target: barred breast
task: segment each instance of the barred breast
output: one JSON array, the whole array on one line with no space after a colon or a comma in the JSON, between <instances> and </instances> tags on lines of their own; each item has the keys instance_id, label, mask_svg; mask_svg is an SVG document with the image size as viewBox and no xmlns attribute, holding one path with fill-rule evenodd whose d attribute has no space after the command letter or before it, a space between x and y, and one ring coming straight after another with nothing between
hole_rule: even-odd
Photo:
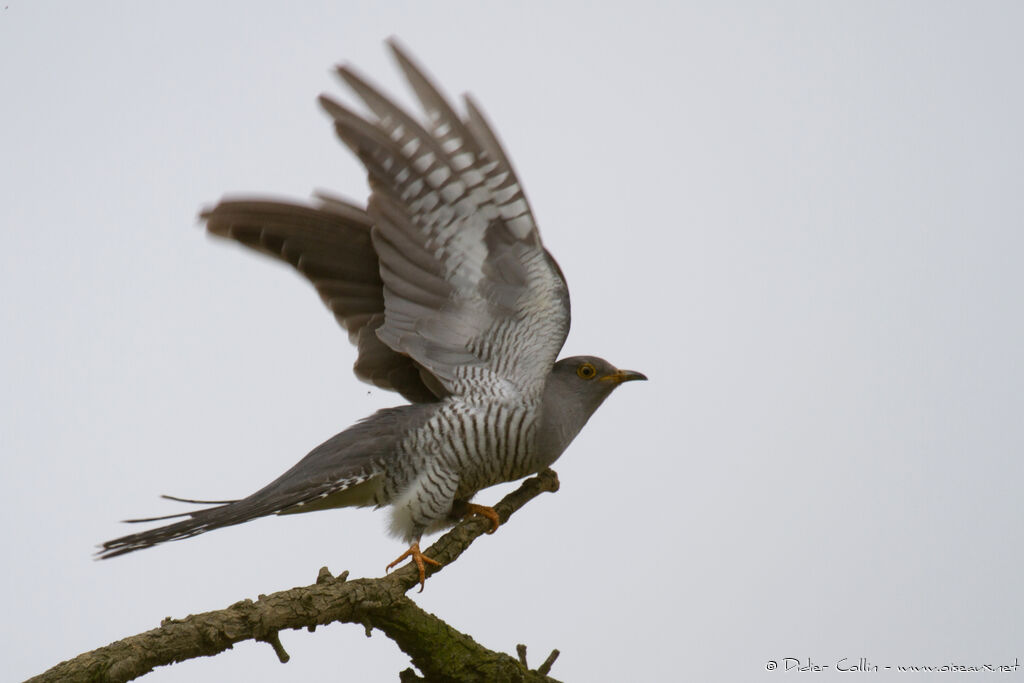
<instances>
[{"instance_id":1,"label":"barred breast","mask_svg":"<svg viewBox=\"0 0 1024 683\"><path fill-rule=\"evenodd\" d=\"M397 535L410 538L448 524L453 501L470 499L478 490L500 483L515 480L536 472L537 466L532 455L537 432L538 407L502 402L473 403L458 397L453 397L438 406L434 414L399 443L397 457L390 459L380 502L393 505L392 531Z\"/></svg>"}]
</instances>

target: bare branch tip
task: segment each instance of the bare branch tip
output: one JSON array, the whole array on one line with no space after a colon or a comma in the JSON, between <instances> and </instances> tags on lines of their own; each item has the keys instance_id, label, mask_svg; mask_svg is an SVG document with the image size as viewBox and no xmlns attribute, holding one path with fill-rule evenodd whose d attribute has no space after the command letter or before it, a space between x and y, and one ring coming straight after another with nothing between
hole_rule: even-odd
<instances>
[{"instance_id":1,"label":"bare branch tip","mask_svg":"<svg viewBox=\"0 0 1024 683\"><path fill-rule=\"evenodd\" d=\"M549 673L553 664L560 654L559 649L553 649L545 661L538 667L537 672L538 673L545 676Z\"/></svg>"},{"instance_id":2,"label":"bare branch tip","mask_svg":"<svg viewBox=\"0 0 1024 683\"><path fill-rule=\"evenodd\" d=\"M290 656L284 648L280 640L278 631L274 630L271 631L265 636L261 638L257 638L257 640L268 643L273 649L278 658L281 663L286 663L290 660Z\"/></svg>"}]
</instances>

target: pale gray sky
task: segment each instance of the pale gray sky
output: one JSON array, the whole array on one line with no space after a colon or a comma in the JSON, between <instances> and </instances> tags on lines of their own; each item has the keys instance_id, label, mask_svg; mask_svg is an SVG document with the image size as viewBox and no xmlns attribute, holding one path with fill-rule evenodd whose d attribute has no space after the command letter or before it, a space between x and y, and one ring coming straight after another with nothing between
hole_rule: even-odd
<instances>
[{"instance_id":1,"label":"pale gray sky","mask_svg":"<svg viewBox=\"0 0 1024 683\"><path fill-rule=\"evenodd\" d=\"M495 650L526 643L536 664L555 646L563 652L552 673L563 680L778 680L765 663L793 656L823 664L864 657L879 665L1010 664L1021 650L1024 560L1021 553L1024 411L1024 229L1024 5L1011 2L568 3L372 2L85 3L8 0L0 8L0 295L0 391L5 609L0 655L8 675L22 679L68 657L181 616L313 581L319 566L375 577L403 547L386 535L384 512L342 511L264 520L105 562L92 561L93 545L125 532L118 519L180 510L157 496L238 497L262 486L326 438L398 397L357 382L349 371L356 353L308 285L284 267L205 237L194 216L225 193L254 192L303 198L317 187L365 198L365 176L314 104L318 92L344 93L328 67L346 60L409 102L381 40L397 34L452 95L472 90L501 133L573 294L574 326L564 352L597 354L651 377L612 396L557 465L563 490L535 501L428 585L416 602ZM146 681L394 681L408 660L387 638L347 624L280 635L293 660L282 666L262 643L156 671Z\"/></svg>"}]
</instances>

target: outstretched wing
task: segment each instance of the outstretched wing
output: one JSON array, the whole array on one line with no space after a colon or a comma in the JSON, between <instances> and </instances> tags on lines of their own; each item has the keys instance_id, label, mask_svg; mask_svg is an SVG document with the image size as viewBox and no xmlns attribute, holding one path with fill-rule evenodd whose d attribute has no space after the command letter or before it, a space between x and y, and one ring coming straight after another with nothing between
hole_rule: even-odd
<instances>
[{"instance_id":1,"label":"outstretched wing","mask_svg":"<svg viewBox=\"0 0 1024 683\"><path fill-rule=\"evenodd\" d=\"M314 285L321 298L358 348L359 353L354 369L358 377L381 388L396 390L412 402L434 402L444 394L437 381L407 355L396 352L381 341L375 332L384 322L385 303L378 259L371 240L371 220L363 209L341 199L319 196L316 204L308 205L260 199L225 199L201 215L210 234L234 240L252 249L289 263Z\"/></svg>"},{"instance_id":2,"label":"outstretched wing","mask_svg":"<svg viewBox=\"0 0 1024 683\"><path fill-rule=\"evenodd\" d=\"M418 67L392 41L391 48L427 114L429 131L350 69L342 66L337 71L373 114L366 120L325 95L320 98L324 109L333 117L338 136L357 154L369 172L372 192L368 212L373 222L372 241L379 258L385 306L384 324L375 332L388 347L412 358L432 373L450 393L466 396L538 397L567 334L570 315L567 288L558 266L544 248L523 191L493 131L470 101L463 121Z\"/></svg>"}]
</instances>

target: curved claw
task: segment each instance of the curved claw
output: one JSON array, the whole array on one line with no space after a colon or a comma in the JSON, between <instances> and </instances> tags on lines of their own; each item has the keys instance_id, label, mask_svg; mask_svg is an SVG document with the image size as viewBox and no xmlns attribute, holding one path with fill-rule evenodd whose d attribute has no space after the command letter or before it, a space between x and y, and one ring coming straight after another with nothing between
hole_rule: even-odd
<instances>
[{"instance_id":1,"label":"curved claw","mask_svg":"<svg viewBox=\"0 0 1024 683\"><path fill-rule=\"evenodd\" d=\"M420 550L418 541L412 543L409 548L403 554L387 565L386 572L410 557L417 567L419 576L420 589L419 592L423 592L425 585L425 565L428 564L439 567L443 564L423 554Z\"/></svg>"},{"instance_id":2,"label":"curved claw","mask_svg":"<svg viewBox=\"0 0 1024 683\"><path fill-rule=\"evenodd\" d=\"M486 533L493 534L500 527L500 518L496 511L492 507L479 505L471 503L466 504L467 509L466 516L477 514L489 520L492 526Z\"/></svg>"}]
</instances>

